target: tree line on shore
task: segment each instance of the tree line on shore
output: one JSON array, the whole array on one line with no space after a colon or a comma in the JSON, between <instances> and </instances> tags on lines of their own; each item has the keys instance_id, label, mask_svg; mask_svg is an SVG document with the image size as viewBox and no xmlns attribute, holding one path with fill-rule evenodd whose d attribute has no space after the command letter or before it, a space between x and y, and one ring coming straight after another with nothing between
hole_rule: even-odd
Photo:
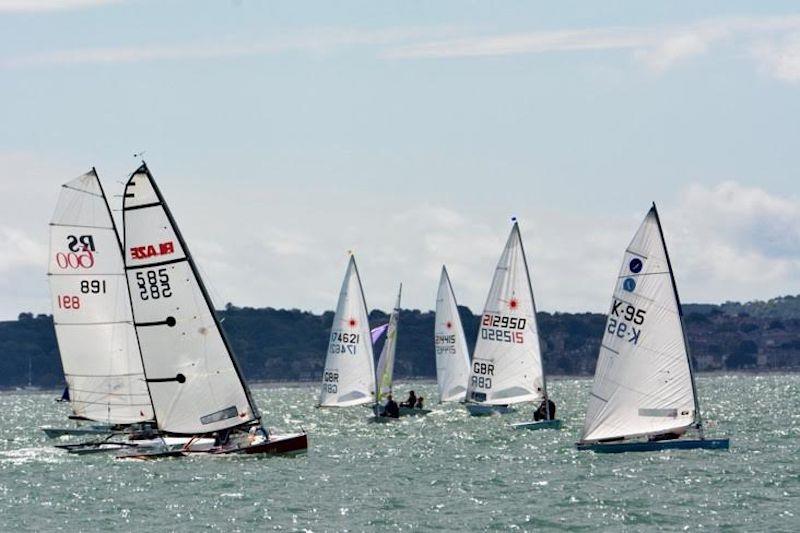
<instances>
[{"instance_id":1,"label":"tree line on shore","mask_svg":"<svg viewBox=\"0 0 800 533\"><path fill-rule=\"evenodd\" d=\"M685 305L684 312L690 346L697 370L800 370L800 296L786 296L763 302ZM333 315L330 311L320 314L297 310L239 307L229 304L218 313L245 375L249 380L319 380L322 373ZM31 385L41 387L60 387L64 382L51 315L21 313L16 321L0 322L0 389ZM538 317L545 369L548 375L593 375L606 317L597 313L557 313L539 312ZM402 309L398 336L395 375L400 378L416 377L435 378L435 362L433 350L434 312ZM474 348L480 317L466 307L459 307L470 350ZM389 321L386 313L376 310L369 314L372 327Z\"/></svg>"}]
</instances>

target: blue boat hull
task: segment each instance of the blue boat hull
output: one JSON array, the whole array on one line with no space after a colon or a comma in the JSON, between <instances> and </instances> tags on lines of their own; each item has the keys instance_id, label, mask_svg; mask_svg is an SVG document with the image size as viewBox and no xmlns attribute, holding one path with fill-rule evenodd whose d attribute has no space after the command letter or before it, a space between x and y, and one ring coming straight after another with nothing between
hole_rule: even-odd
<instances>
[{"instance_id":1,"label":"blue boat hull","mask_svg":"<svg viewBox=\"0 0 800 533\"><path fill-rule=\"evenodd\" d=\"M726 438L722 439L681 439L658 441L626 442L606 443L576 443L577 450L586 450L598 453L647 452L674 449L714 449L725 450L729 449L729 439Z\"/></svg>"},{"instance_id":2,"label":"blue boat hull","mask_svg":"<svg viewBox=\"0 0 800 533\"><path fill-rule=\"evenodd\" d=\"M507 405L488 405L472 403L466 403L465 406L471 416L483 416L500 415L515 412L515 409Z\"/></svg>"},{"instance_id":3,"label":"blue boat hull","mask_svg":"<svg viewBox=\"0 0 800 533\"><path fill-rule=\"evenodd\" d=\"M559 418L554 420L533 421L510 424L510 428L522 430L522 429L529 430L551 429L560 430L562 427L562 422Z\"/></svg>"}]
</instances>

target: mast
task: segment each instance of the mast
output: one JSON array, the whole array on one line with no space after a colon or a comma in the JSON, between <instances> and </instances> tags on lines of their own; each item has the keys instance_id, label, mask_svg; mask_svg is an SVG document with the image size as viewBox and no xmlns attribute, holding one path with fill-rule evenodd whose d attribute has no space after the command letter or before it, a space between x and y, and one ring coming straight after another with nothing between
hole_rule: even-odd
<instances>
[{"instance_id":1,"label":"mast","mask_svg":"<svg viewBox=\"0 0 800 533\"><path fill-rule=\"evenodd\" d=\"M693 362L687 337L682 306L677 287L662 227L655 203L653 201L652 208L659 233L664 250L675 299L677 304L680 323L689 370L695 409L695 422L697 427L701 432L702 438L702 421L694 373Z\"/></svg>"},{"instance_id":2,"label":"mast","mask_svg":"<svg viewBox=\"0 0 800 533\"><path fill-rule=\"evenodd\" d=\"M550 418L548 397L547 392L541 344L541 337L538 324L537 310L535 300L533 293L532 284L523 242L521 236L518 222L516 217L512 217L521 249L523 261L525 268L530 296L533 309L533 319L536 329L540 363L542 367L542 392L544 397L548 419Z\"/></svg>"},{"instance_id":3,"label":"mast","mask_svg":"<svg viewBox=\"0 0 800 533\"><path fill-rule=\"evenodd\" d=\"M212 302L192 255L174 218L157 184L144 161L141 165L132 175L143 173L147 176L150 185L158 200L157 204L146 204L138 207L148 207L160 204L175 236L183 252L186 261L202 295L211 318L218 332L244 393L254 419L260 421L261 417L260 413L252 398L251 392L244 378L239 364L213 307ZM185 379L181 373L175 378L164 379L160 378L147 380L152 382L177 380L181 384L181 378ZM125 265L126 270L136 269L141 267ZM237 425L250 424L250 420ZM125 192L126 198L131 193ZM125 209L123 209L123 217L125 217ZM238 426L232 426L227 429L230 429Z\"/></svg>"},{"instance_id":4,"label":"mast","mask_svg":"<svg viewBox=\"0 0 800 533\"><path fill-rule=\"evenodd\" d=\"M123 269L124 265L125 252L115 220L103 187L95 167L92 167L91 171L94 175L96 180L110 219L123 263ZM142 356L141 347L138 331L135 326L135 321L133 317L133 306L130 292L130 288L126 278L125 288L129 307L131 315L131 320L136 341L137 349L144 374L144 361ZM153 402L149 384L145 376L145 386L151 406ZM153 421L157 426L157 421L155 409L153 408Z\"/></svg>"}]
</instances>

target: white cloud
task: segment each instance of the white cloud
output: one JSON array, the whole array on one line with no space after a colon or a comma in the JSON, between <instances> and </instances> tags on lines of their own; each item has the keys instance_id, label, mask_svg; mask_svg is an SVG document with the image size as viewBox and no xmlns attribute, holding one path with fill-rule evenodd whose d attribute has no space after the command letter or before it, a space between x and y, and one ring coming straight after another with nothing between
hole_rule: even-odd
<instances>
[{"instance_id":1,"label":"white cloud","mask_svg":"<svg viewBox=\"0 0 800 533\"><path fill-rule=\"evenodd\" d=\"M467 211L445 201L428 200L415 205L362 189L303 190L273 181L256 181L243 197L218 180L206 180L197 188L198 177L169 176L160 183L207 283L215 303L323 311L334 307L350 249L356 253L370 306L387 310L394 300L398 282L404 282L404 307L432 309L441 265L447 264L459 302L477 311L482 307L495 264L511 226L497 205ZM659 205L682 297L687 302L763 299L800 292L800 198L776 195L757 187L725 182L714 186L696 185L685 188L676 199ZM605 312L624 249L647 211L647 205L637 212L615 213L611 208L591 214L535 209L518 212L540 310ZM55 203L59 184L84 170L60 168L33 154L0 154L0 196L17 199L0 213L0 245L5 252L0 259L0 319L12 318L22 311L49 312L46 277L47 222ZM120 192L121 185L105 178L106 192L111 196Z\"/></svg>"},{"instance_id":2,"label":"white cloud","mask_svg":"<svg viewBox=\"0 0 800 533\"><path fill-rule=\"evenodd\" d=\"M4 12L9 13L21 13L62 11L87 8L96 7L118 3L122 0L0 0L0 13Z\"/></svg>"},{"instance_id":3,"label":"white cloud","mask_svg":"<svg viewBox=\"0 0 800 533\"><path fill-rule=\"evenodd\" d=\"M746 187L729 181L712 187L693 185L682 194L679 204L663 218L672 226L665 228L668 240L672 234L676 255L676 273L691 291L693 301L748 300L800 292L800 199L791 197L779 197L756 187Z\"/></svg>"},{"instance_id":4,"label":"white cloud","mask_svg":"<svg viewBox=\"0 0 800 533\"><path fill-rule=\"evenodd\" d=\"M726 43L753 48L753 42L768 36L793 35L780 46L761 44L754 55L759 61L766 63L771 73L778 79L792 81L800 79L800 40L791 33L800 30L800 14L777 17L744 17L713 19L688 24L671 26L595 28L529 32L486 36L473 36L412 43L393 47L383 52L383 57L400 59L497 57L511 55L604 50L629 51L640 63L653 72L661 73L688 59L707 53L712 47Z\"/></svg>"},{"instance_id":5,"label":"white cloud","mask_svg":"<svg viewBox=\"0 0 800 533\"><path fill-rule=\"evenodd\" d=\"M675 25L632 27L580 28L481 35L463 27L446 26L396 27L375 29L353 28L315 28L277 33L251 41L226 39L220 36L211 41L163 43L53 50L0 58L0 68L118 64L160 61L173 61L261 56L297 52L315 55L333 54L351 48L368 48L383 59L445 59L491 57L530 54L600 51L627 52L640 64L652 72L662 73L682 63L723 46L746 49L766 72L782 81L797 81L800 74L800 15L719 18ZM105 3L100 0L74 0L64 5L81 6ZM6 7L27 5L24 1L5 0ZM40 2L41 9L59 2Z\"/></svg>"},{"instance_id":6,"label":"white cloud","mask_svg":"<svg viewBox=\"0 0 800 533\"><path fill-rule=\"evenodd\" d=\"M777 42L760 42L752 47L752 55L759 60L767 73L780 80L796 83L800 81L800 33L794 33Z\"/></svg>"},{"instance_id":7,"label":"white cloud","mask_svg":"<svg viewBox=\"0 0 800 533\"><path fill-rule=\"evenodd\" d=\"M147 62L227 58L268 55L292 52L303 52L322 55L344 48L358 46L386 46L411 40L428 38L432 35L451 35L455 30L449 27L428 28L424 27L398 27L378 29L333 28L320 28L275 34L267 38L255 41L226 40L220 37L211 42L169 43L70 49L41 52L0 59L0 67L11 68L57 65L65 66L91 64L117 64Z\"/></svg>"}]
</instances>

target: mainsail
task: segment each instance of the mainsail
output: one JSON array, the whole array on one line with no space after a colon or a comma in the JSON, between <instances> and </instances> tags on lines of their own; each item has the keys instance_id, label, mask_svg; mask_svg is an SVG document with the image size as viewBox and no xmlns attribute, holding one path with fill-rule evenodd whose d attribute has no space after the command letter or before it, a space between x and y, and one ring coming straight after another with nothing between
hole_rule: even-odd
<instances>
[{"instance_id":1,"label":"mainsail","mask_svg":"<svg viewBox=\"0 0 800 533\"><path fill-rule=\"evenodd\" d=\"M153 412L147 386L144 377L136 332L132 323L130 298L126 281L121 246L112 215L95 169L63 185L50 227L50 243L49 276L55 329L67 386L63 397L69 401L75 417L115 424L128 424L153 420Z\"/></svg>"},{"instance_id":2,"label":"mainsail","mask_svg":"<svg viewBox=\"0 0 800 533\"><path fill-rule=\"evenodd\" d=\"M386 337L378 362L377 368L376 383L377 386L376 401L380 402L386 399L392 392L393 376L395 357L402 287L402 283L398 292L396 304L390 316Z\"/></svg>"},{"instance_id":3,"label":"mainsail","mask_svg":"<svg viewBox=\"0 0 800 533\"><path fill-rule=\"evenodd\" d=\"M191 255L170 211L147 166L143 163L126 183L123 206L126 269L133 307L133 315L140 342L145 372L150 389L158 427L169 433L195 435L227 429L257 420L259 415L237 363L217 319L210 299Z\"/></svg>"},{"instance_id":4,"label":"mainsail","mask_svg":"<svg viewBox=\"0 0 800 533\"><path fill-rule=\"evenodd\" d=\"M455 297L446 268L443 266L437 295L434 342L435 346L437 379L440 401L444 402L453 401L464 401L466 397L467 384L470 372L470 363L468 349Z\"/></svg>"},{"instance_id":5,"label":"mainsail","mask_svg":"<svg viewBox=\"0 0 800 533\"><path fill-rule=\"evenodd\" d=\"M336 311L333 321L323 376L323 380L320 398L320 405L326 407L342 407L375 402L375 377L374 358L366 305L359 275L354 256L351 255L341 289Z\"/></svg>"},{"instance_id":6,"label":"mainsail","mask_svg":"<svg viewBox=\"0 0 800 533\"><path fill-rule=\"evenodd\" d=\"M472 361L467 397L468 401L491 405L505 405L541 399L545 393L545 387L535 307L529 273L518 224L515 222L497 266L481 320L480 329Z\"/></svg>"},{"instance_id":7,"label":"mainsail","mask_svg":"<svg viewBox=\"0 0 800 533\"><path fill-rule=\"evenodd\" d=\"M582 441L595 441L664 433L685 428L699 422L699 413L681 315L681 308L658 215L654 204L626 250L614 291L603 337L586 415Z\"/></svg>"}]
</instances>

